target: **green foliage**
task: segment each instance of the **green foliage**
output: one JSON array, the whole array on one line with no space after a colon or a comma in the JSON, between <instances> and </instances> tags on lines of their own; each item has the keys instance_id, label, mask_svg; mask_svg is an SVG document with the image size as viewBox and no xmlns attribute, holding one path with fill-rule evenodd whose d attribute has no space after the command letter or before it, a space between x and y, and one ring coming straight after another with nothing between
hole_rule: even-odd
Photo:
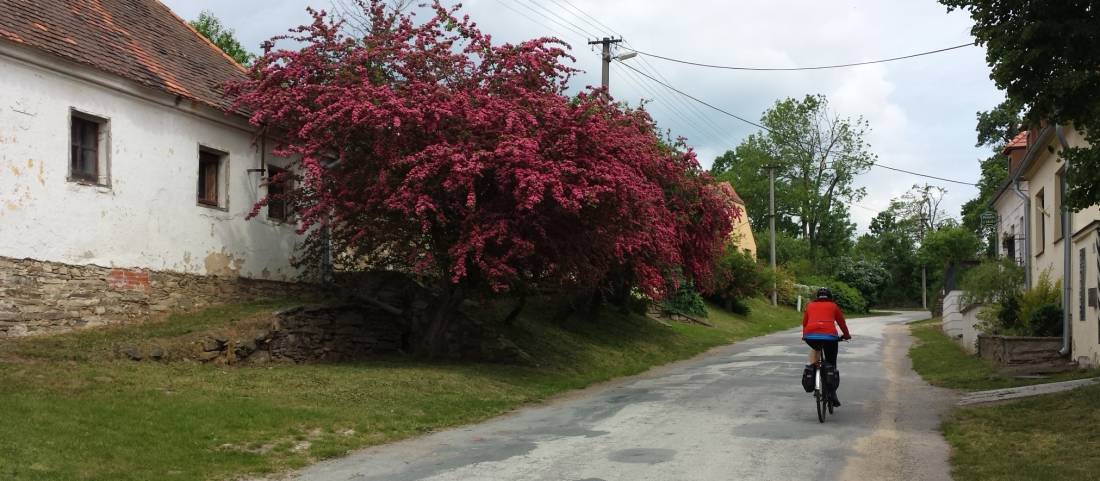
<instances>
[{"instance_id":1,"label":"green foliage","mask_svg":"<svg viewBox=\"0 0 1100 481\"><path fill-rule=\"evenodd\" d=\"M771 286L771 278L765 274L764 269L752 256L742 251L732 244L727 244L723 253L713 270L712 279L705 289L715 300L721 303L734 299L743 299L763 295L765 291L770 292Z\"/></svg>"},{"instance_id":2,"label":"green foliage","mask_svg":"<svg viewBox=\"0 0 1100 481\"><path fill-rule=\"evenodd\" d=\"M681 282L679 288L673 293L661 302L663 307L667 310L690 316L701 317L707 317L707 312L705 302L701 295L690 282Z\"/></svg>"},{"instance_id":3,"label":"green foliage","mask_svg":"<svg viewBox=\"0 0 1100 481\"><path fill-rule=\"evenodd\" d=\"M889 281L882 287L878 300L878 305L905 306L919 305L920 287L920 265L916 256L916 241L919 229L908 219L901 218L897 209L890 209L880 212L871 222L869 232L859 238L853 251L853 256L881 263L889 274Z\"/></svg>"},{"instance_id":4,"label":"green foliage","mask_svg":"<svg viewBox=\"0 0 1100 481\"><path fill-rule=\"evenodd\" d=\"M711 172L720 180L730 182L746 200L751 222L758 227L767 226L768 217L768 185L767 166L775 166L776 230L807 240L811 252L844 252L852 232L846 205L864 197L864 190L854 186L854 178L869 169L876 158L864 139L870 128L866 120L842 118L829 111L827 98L820 95L808 95L801 99L788 98L780 101L762 115L761 121L770 131L751 135L732 151L728 151L715 160ZM816 256L811 255L803 258L816 260Z\"/></svg>"},{"instance_id":5,"label":"green foliage","mask_svg":"<svg viewBox=\"0 0 1100 481\"><path fill-rule=\"evenodd\" d=\"M864 313L868 312L868 304L859 291L844 282L834 278L819 276L814 276L803 279L803 283L815 287L828 287L832 293L834 302L845 312L858 313Z\"/></svg>"},{"instance_id":6,"label":"green foliage","mask_svg":"<svg viewBox=\"0 0 1100 481\"><path fill-rule=\"evenodd\" d=\"M983 331L994 334L1025 336L1060 336L1062 331L1061 280L1052 281L1049 270L1042 272L1032 288L1021 292L1019 287L1022 283L1022 269L1013 266L1011 262L986 262L969 272L964 280L963 287L968 290L968 297L963 300L970 302L986 302L991 303L978 314L982 322L980 327Z\"/></svg>"},{"instance_id":7,"label":"green foliage","mask_svg":"<svg viewBox=\"0 0 1100 481\"><path fill-rule=\"evenodd\" d=\"M1017 296L1020 292L1024 284L1025 276L1024 268L1018 265L1010 259L1002 258L986 260L966 273L962 278L959 286L966 292L962 302L966 304L980 304L998 303Z\"/></svg>"},{"instance_id":8,"label":"green foliage","mask_svg":"<svg viewBox=\"0 0 1100 481\"><path fill-rule=\"evenodd\" d=\"M209 11L202 11L197 19L189 23L194 29L208 39L239 64L243 66L248 66L255 60L256 56L246 50L236 38L234 30L223 25L220 20Z\"/></svg>"},{"instance_id":9,"label":"green foliage","mask_svg":"<svg viewBox=\"0 0 1100 481\"><path fill-rule=\"evenodd\" d=\"M957 264L977 258L981 244L977 237L973 232L961 227L951 227L938 230L927 234L918 254L926 264L931 265Z\"/></svg>"},{"instance_id":10,"label":"green foliage","mask_svg":"<svg viewBox=\"0 0 1100 481\"><path fill-rule=\"evenodd\" d=\"M870 306L878 305L880 292L891 279L891 275L880 261L859 258L843 257L837 260L835 268L836 278L858 290Z\"/></svg>"},{"instance_id":11,"label":"green foliage","mask_svg":"<svg viewBox=\"0 0 1100 481\"><path fill-rule=\"evenodd\" d=\"M980 120L979 128L992 132L997 131L989 125L1003 124L1026 107L1025 119L1031 126L1046 122L1058 125L1071 125L1083 131L1088 146L1068 149L1061 154L1071 162L1067 177L1070 186L1065 198L1067 207L1079 209L1100 203L1100 97L1095 94L1100 85L1100 38L1096 34L1100 19L1100 9L1091 1L975 0L939 0L950 9L961 9L969 12L974 22L971 32L978 44L987 45L986 58L992 69L991 77L998 87L1006 91L1007 101Z\"/></svg>"},{"instance_id":12,"label":"green foliage","mask_svg":"<svg viewBox=\"0 0 1100 481\"><path fill-rule=\"evenodd\" d=\"M777 294L777 300L780 305L794 306L797 301L796 277L789 271L782 267L778 267L774 270L768 268L764 269L763 274L767 280L765 283L765 296L770 295L770 288L774 282Z\"/></svg>"},{"instance_id":13,"label":"green foliage","mask_svg":"<svg viewBox=\"0 0 1100 481\"><path fill-rule=\"evenodd\" d=\"M1023 331L1018 335L1061 335L1061 293L1062 287L1061 280L1052 281L1049 270L1042 272L1031 289L1022 293L1019 297L1019 306L1016 318L1023 324ZM1050 317L1052 313L1050 306L1056 309L1057 314L1052 325Z\"/></svg>"}]
</instances>

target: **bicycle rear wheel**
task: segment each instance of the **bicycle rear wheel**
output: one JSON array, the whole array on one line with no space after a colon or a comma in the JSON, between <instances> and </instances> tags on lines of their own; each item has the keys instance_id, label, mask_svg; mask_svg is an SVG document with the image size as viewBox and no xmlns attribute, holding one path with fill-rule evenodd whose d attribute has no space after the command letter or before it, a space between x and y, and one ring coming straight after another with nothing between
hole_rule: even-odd
<instances>
[{"instance_id":1,"label":"bicycle rear wheel","mask_svg":"<svg viewBox=\"0 0 1100 481\"><path fill-rule=\"evenodd\" d=\"M818 418L820 423L824 423L826 414L826 403L828 402L826 396L818 389L815 393L815 404Z\"/></svg>"}]
</instances>

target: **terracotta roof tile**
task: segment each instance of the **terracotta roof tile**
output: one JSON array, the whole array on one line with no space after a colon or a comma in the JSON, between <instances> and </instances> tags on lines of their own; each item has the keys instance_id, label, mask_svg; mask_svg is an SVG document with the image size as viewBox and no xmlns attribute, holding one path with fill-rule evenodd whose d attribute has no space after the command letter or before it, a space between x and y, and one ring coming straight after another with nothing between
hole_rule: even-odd
<instances>
[{"instance_id":1,"label":"terracotta roof tile","mask_svg":"<svg viewBox=\"0 0 1100 481\"><path fill-rule=\"evenodd\" d=\"M198 34L168 8L155 0L0 0L0 39L39 49L53 55L122 77L146 86L206 104L219 110L228 111L232 103L223 93L224 82L245 78L245 71L215 46Z\"/></svg>"},{"instance_id":2,"label":"terracotta roof tile","mask_svg":"<svg viewBox=\"0 0 1100 481\"><path fill-rule=\"evenodd\" d=\"M1022 148L1027 148L1028 144L1028 131L1021 131L1012 139L1007 144L1004 149L1004 154L1011 150Z\"/></svg>"}]
</instances>

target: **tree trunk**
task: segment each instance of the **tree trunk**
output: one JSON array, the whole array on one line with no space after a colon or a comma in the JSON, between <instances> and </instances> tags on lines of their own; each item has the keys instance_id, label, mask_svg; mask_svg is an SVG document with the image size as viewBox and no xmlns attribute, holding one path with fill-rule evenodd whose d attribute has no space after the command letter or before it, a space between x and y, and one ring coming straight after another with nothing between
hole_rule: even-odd
<instances>
[{"instance_id":1,"label":"tree trunk","mask_svg":"<svg viewBox=\"0 0 1100 481\"><path fill-rule=\"evenodd\" d=\"M517 305L509 313L504 320L504 325L509 326L513 325L515 321L518 317L525 306L527 301L527 297L522 294L518 300Z\"/></svg>"},{"instance_id":2,"label":"tree trunk","mask_svg":"<svg viewBox=\"0 0 1100 481\"><path fill-rule=\"evenodd\" d=\"M429 311L427 323L421 343L421 352L428 357L434 359L445 353L448 330L451 326L453 317L455 317L457 308L462 303L463 299L458 288L449 285L444 287L435 307Z\"/></svg>"}]
</instances>

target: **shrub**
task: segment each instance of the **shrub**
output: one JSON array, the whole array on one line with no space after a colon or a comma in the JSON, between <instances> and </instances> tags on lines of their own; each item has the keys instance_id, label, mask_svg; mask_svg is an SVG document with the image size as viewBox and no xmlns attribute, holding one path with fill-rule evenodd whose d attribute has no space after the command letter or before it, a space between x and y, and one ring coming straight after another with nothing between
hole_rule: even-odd
<instances>
[{"instance_id":1,"label":"shrub","mask_svg":"<svg viewBox=\"0 0 1100 481\"><path fill-rule=\"evenodd\" d=\"M834 302L845 312L854 313L866 313L868 305L866 301L858 290L837 279L827 277L815 276L806 278L804 282L809 285L817 287L828 287L832 293Z\"/></svg>"},{"instance_id":2,"label":"shrub","mask_svg":"<svg viewBox=\"0 0 1100 481\"><path fill-rule=\"evenodd\" d=\"M1047 335L1040 332L1050 332L1050 327L1046 325L1049 321L1051 314L1049 306L1053 305L1060 312L1056 319L1058 334L1061 334L1061 321L1060 314L1062 310L1060 306L1061 296L1061 280L1052 283L1049 270L1041 273L1033 288L1019 295L1019 307L1017 313L1017 318L1023 325L1023 331L1019 335Z\"/></svg>"},{"instance_id":3,"label":"shrub","mask_svg":"<svg viewBox=\"0 0 1100 481\"><path fill-rule=\"evenodd\" d=\"M843 257L836 260L836 278L857 289L870 305L878 304L879 295L884 287L891 279L891 275L883 266L881 262Z\"/></svg>"},{"instance_id":4,"label":"shrub","mask_svg":"<svg viewBox=\"0 0 1100 481\"><path fill-rule=\"evenodd\" d=\"M707 291L714 300L720 303L725 303L733 299L743 299L762 295L766 292L770 292L772 279L752 256L740 250L734 244L726 244L723 253L712 270L713 274L710 282L705 286Z\"/></svg>"},{"instance_id":5,"label":"shrub","mask_svg":"<svg viewBox=\"0 0 1100 481\"><path fill-rule=\"evenodd\" d=\"M701 295L690 282L682 282L677 290L671 295L662 301L662 306L667 310L690 316L701 317L707 317L706 305Z\"/></svg>"},{"instance_id":6,"label":"shrub","mask_svg":"<svg viewBox=\"0 0 1100 481\"><path fill-rule=\"evenodd\" d=\"M725 307L727 310L736 314L747 316L751 314L751 307L742 300L740 299L731 299Z\"/></svg>"},{"instance_id":7,"label":"shrub","mask_svg":"<svg viewBox=\"0 0 1100 481\"><path fill-rule=\"evenodd\" d=\"M1063 315L1063 311L1062 307L1056 304L1045 304L1032 312L1031 316L1028 320L1028 327L1032 335L1039 336L1058 336L1062 335L1063 327L1062 321Z\"/></svg>"},{"instance_id":8,"label":"shrub","mask_svg":"<svg viewBox=\"0 0 1100 481\"><path fill-rule=\"evenodd\" d=\"M966 273L962 278L959 286L965 291L963 302L967 304L982 303L980 304L998 303L1018 295L1023 285L1025 276L1023 267L1016 265L1011 259L998 259L996 260L986 260Z\"/></svg>"}]
</instances>

